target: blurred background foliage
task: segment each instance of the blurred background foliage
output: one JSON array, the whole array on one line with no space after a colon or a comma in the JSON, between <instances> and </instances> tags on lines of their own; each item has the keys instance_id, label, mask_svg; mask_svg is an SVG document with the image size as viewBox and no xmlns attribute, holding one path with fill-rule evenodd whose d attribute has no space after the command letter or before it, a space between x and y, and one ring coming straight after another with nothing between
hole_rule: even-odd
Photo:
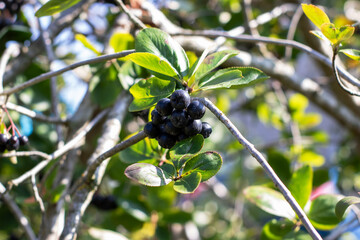
<instances>
[{"instance_id":1,"label":"blurred background foliage","mask_svg":"<svg viewBox=\"0 0 360 240\"><path fill-rule=\"evenodd\" d=\"M253 185L274 186L258 164L211 114L207 113L204 119L212 124L214 132L206 142L204 150L215 150L221 153L225 163L217 176L202 184L194 194L180 195L173 191L172 186L153 188L137 185L125 177L123 173L128 164L125 153L113 156L102 184L85 214L79 232L79 239L151 239L260 239L264 225L274 217L246 200L242 189ZM253 87L237 90L214 90L207 95L221 110L229 116L243 133L266 157L280 178L287 183L294 170L308 163L313 169L313 189L322 193L340 193L346 195L356 195L360 190L359 140L304 96L283 86L274 78ZM39 55L24 72L19 74L8 86L16 85L45 72L104 53L126 50L134 47L134 31L131 24L112 2L104 0L94 4L68 27L61 31L52 41L56 59L50 67L45 56ZM86 92L90 93L92 103L100 109L112 106L122 89L127 90L135 81L149 76L148 72L130 62L116 61L85 66L58 77L57 86L61 103L61 116L73 116ZM243 2L236 0L152 0L153 4L157 7L175 24L187 29L214 29L227 31L243 25L248 33ZM26 1L16 14L9 15L3 8L0 17L0 53L13 42L20 43L24 51L41 33L33 13L40 5L35 1ZM258 26L259 35L285 39L287 35L292 18L300 2L294 1L272 0L268 1L252 0L251 4L253 19L285 4L289 7L289 11ZM37 150L50 153L56 149L57 136L54 125L33 120L14 111L9 112L22 133L29 136L30 142L27 150ZM13 95L9 101L46 115L51 115L50 82L46 81ZM25 183L11 190L14 197L35 230L40 227L41 213L34 199L30 183ZM16 162L4 157L0 162L0 181L5 183L30 169L42 159L38 157L19 157ZM330 18L337 22L352 23L360 19L351 19L349 4L357 1L335 0L313 2L313 4L324 6ZM24 234L7 207L0 201L0 239L24 239ZM50 189L56 173L52 164L38 176L42 198L48 202L56 201L63 189ZM309 57L295 49L289 61L293 63L297 70L315 78L327 89L328 76L319 66L313 74L306 71ZM147 120L148 111L127 115L120 135L121 139L141 129ZM99 128L87 137L76 171L76 177L81 174L99 135ZM343 230L338 239L360 239L358 223ZM310 45L305 27L300 25L306 23L301 21L293 39ZM229 41L230 45L253 54L259 54L259 48L253 44L237 43ZM343 58L344 63L355 76L359 76L359 62ZM284 47L270 45L266 48L273 56L282 59L285 52ZM360 49L359 29L347 44ZM50 17L40 18L43 27L50 23ZM188 52L190 59L196 59L196 54ZM136 8L136 1L128 1L129 5ZM328 236L332 231L323 231L322 236Z\"/></svg>"}]
</instances>

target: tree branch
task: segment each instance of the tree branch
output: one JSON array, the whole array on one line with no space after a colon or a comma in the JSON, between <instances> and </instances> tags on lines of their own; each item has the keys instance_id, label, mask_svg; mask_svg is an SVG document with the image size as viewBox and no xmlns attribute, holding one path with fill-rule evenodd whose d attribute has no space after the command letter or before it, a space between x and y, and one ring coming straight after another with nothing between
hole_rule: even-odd
<instances>
[{"instance_id":1,"label":"tree branch","mask_svg":"<svg viewBox=\"0 0 360 240\"><path fill-rule=\"evenodd\" d=\"M118 58L124 57L136 51L134 50L127 50L118 53L110 54L101 56L86 60L75 63L58 70L45 73L31 79L24 83L7 90L0 92L0 96L3 95L9 95L24 89L33 85L39 83L48 79L52 77L57 76L63 73L84 65L92 64L106 61Z\"/></svg>"},{"instance_id":2,"label":"tree branch","mask_svg":"<svg viewBox=\"0 0 360 240\"><path fill-rule=\"evenodd\" d=\"M242 144L249 152L259 163L262 166L266 173L271 179L276 187L278 188L292 208L296 213L306 229L313 239L317 239L318 240L322 239L310 222L306 215L302 209L298 204L295 199L291 194L291 193L282 182L261 153L245 138L227 117L209 100L205 98L196 98L200 101L219 119L228 129L241 145Z\"/></svg>"},{"instance_id":3,"label":"tree branch","mask_svg":"<svg viewBox=\"0 0 360 240\"><path fill-rule=\"evenodd\" d=\"M140 21L137 17L133 15L125 5L122 0L116 0L116 1L122 10L129 18L138 28L143 29L147 28L144 23Z\"/></svg>"}]
</instances>

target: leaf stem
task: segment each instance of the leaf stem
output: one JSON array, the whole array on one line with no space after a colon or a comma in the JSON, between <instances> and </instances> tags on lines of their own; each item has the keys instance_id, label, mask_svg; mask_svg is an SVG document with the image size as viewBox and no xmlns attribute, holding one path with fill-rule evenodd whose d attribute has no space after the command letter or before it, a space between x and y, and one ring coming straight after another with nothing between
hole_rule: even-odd
<instances>
[{"instance_id":1,"label":"leaf stem","mask_svg":"<svg viewBox=\"0 0 360 240\"><path fill-rule=\"evenodd\" d=\"M221 121L229 130L239 143L243 145L249 152L259 163L263 168L267 174L271 179L276 187L278 188L297 215L313 239L318 240L322 239L320 235L312 225L310 221L291 193L283 183L269 164L265 158L239 131L226 115L219 110L211 101L206 98L195 98L200 101Z\"/></svg>"}]
</instances>

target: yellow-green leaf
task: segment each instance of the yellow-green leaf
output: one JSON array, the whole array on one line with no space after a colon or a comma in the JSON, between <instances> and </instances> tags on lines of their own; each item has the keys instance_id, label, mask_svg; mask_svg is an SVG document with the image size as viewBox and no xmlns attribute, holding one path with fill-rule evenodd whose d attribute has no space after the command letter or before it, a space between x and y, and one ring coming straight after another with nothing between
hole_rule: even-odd
<instances>
[{"instance_id":1,"label":"yellow-green leaf","mask_svg":"<svg viewBox=\"0 0 360 240\"><path fill-rule=\"evenodd\" d=\"M311 166L318 167L323 165L325 161L325 159L323 156L309 150L305 150L299 157L299 161L305 164L309 164Z\"/></svg>"},{"instance_id":2,"label":"yellow-green leaf","mask_svg":"<svg viewBox=\"0 0 360 240\"><path fill-rule=\"evenodd\" d=\"M320 27L321 31L328 40L333 44L338 44L338 33L339 31L334 24L330 23L325 23Z\"/></svg>"},{"instance_id":3,"label":"yellow-green leaf","mask_svg":"<svg viewBox=\"0 0 360 240\"><path fill-rule=\"evenodd\" d=\"M341 52L350 58L354 60L355 60L359 61L360 59L360 50L352 49L343 49L338 52Z\"/></svg>"},{"instance_id":4,"label":"yellow-green leaf","mask_svg":"<svg viewBox=\"0 0 360 240\"><path fill-rule=\"evenodd\" d=\"M125 50L133 49L135 46L135 40L131 34L127 33L114 33L111 37L109 41L110 46L114 49L115 52L119 52Z\"/></svg>"},{"instance_id":5,"label":"yellow-green leaf","mask_svg":"<svg viewBox=\"0 0 360 240\"><path fill-rule=\"evenodd\" d=\"M328 17L325 12L318 7L314 5L310 4L302 4L302 8L306 16L320 29L323 24L326 23L330 23L330 21Z\"/></svg>"},{"instance_id":6,"label":"yellow-green leaf","mask_svg":"<svg viewBox=\"0 0 360 240\"><path fill-rule=\"evenodd\" d=\"M102 55L101 54L91 43L86 37L87 36L85 36L81 34L76 34L75 37L75 39L81 42L84 46L98 55Z\"/></svg>"},{"instance_id":7,"label":"yellow-green leaf","mask_svg":"<svg viewBox=\"0 0 360 240\"><path fill-rule=\"evenodd\" d=\"M340 27L338 31L338 35L337 37L339 42L345 41L349 39L354 33L355 29L355 27L347 25L345 26Z\"/></svg>"}]
</instances>

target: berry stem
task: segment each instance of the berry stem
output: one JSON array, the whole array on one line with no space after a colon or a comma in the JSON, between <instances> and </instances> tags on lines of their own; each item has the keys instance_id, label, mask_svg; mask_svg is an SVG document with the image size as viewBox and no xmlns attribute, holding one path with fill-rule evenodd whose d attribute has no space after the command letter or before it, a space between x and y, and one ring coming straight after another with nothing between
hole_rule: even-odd
<instances>
[{"instance_id":1,"label":"berry stem","mask_svg":"<svg viewBox=\"0 0 360 240\"><path fill-rule=\"evenodd\" d=\"M4 105L3 108L7 115L11 124L11 125L8 130L8 133L11 127L12 131L12 135L15 136L15 130L19 135L20 137L21 135L15 125L6 107Z\"/></svg>"}]
</instances>

